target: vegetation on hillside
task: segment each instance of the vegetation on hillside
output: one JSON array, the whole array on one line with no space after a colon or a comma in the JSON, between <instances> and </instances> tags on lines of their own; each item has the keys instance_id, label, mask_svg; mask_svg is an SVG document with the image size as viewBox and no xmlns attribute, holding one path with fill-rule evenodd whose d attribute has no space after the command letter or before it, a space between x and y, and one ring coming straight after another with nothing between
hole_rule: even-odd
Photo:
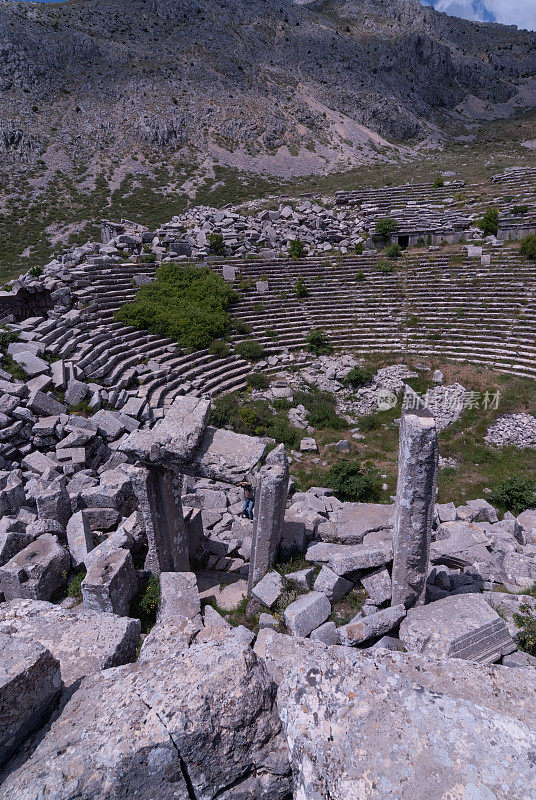
<instances>
[{"instance_id":1,"label":"vegetation on hillside","mask_svg":"<svg viewBox=\"0 0 536 800\"><path fill-rule=\"evenodd\" d=\"M133 301L122 306L114 315L117 321L160 336L168 336L191 350L208 347L214 340L223 338L231 332L233 322L228 310L237 299L237 295L227 282L210 269L171 263L160 266L156 273L155 279L151 284L140 288Z\"/></svg>"}]
</instances>

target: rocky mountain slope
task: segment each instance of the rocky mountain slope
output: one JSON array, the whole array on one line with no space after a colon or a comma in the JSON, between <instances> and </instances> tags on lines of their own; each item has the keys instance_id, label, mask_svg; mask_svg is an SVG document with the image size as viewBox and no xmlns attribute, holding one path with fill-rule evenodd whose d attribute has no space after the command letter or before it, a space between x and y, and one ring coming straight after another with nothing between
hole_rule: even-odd
<instances>
[{"instance_id":1,"label":"rocky mountain slope","mask_svg":"<svg viewBox=\"0 0 536 800\"><path fill-rule=\"evenodd\" d=\"M0 1L0 169L16 164L65 168L69 164L102 160L120 163L136 150L157 159L182 148L221 156L226 163L270 171L270 159L258 156L285 152L287 169L314 171L345 158L357 163L388 143L435 135L448 122L444 112L453 112L469 97L479 99L462 107L466 118L486 105L488 116L509 114L521 92L523 107L536 104L536 84L530 84L536 68L536 36L497 25L479 25L441 15L413 0L355 0L298 4L283 0L131 0L119 4L109 0L73 0L55 5Z\"/></svg>"}]
</instances>

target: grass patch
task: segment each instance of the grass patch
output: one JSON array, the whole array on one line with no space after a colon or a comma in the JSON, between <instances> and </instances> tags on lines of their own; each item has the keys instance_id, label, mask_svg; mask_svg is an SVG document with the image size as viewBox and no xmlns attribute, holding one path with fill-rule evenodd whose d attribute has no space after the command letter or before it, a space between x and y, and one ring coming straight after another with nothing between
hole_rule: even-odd
<instances>
[{"instance_id":1,"label":"grass patch","mask_svg":"<svg viewBox=\"0 0 536 800\"><path fill-rule=\"evenodd\" d=\"M365 602L367 595L363 588L354 587L346 596L339 601L333 604L332 611L329 620L334 622L337 627L348 624L354 616L360 612Z\"/></svg>"},{"instance_id":2,"label":"grass patch","mask_svg":"<svg viewBox=\"0 0 536 800\"><path fill-rule=\"evenodd\" d=\"M141 633L149 633L155 623L161 596L159 579L157 575L151 574L148 579L140 588L131 602L129 616L141 620Z\"/></svg>"},{"instance_id":3,"label":"grass patch","mask_svg":"<svg viewBox=\"0 0 536 800\"><path fill-rule=\"evenodd\" d=\"M87 573L85 567L81 567L71 578L68 584L67 589L67 596L78 600L82 600L82 593L81 584L85 577Z\"/></svg>"}]
</instances>

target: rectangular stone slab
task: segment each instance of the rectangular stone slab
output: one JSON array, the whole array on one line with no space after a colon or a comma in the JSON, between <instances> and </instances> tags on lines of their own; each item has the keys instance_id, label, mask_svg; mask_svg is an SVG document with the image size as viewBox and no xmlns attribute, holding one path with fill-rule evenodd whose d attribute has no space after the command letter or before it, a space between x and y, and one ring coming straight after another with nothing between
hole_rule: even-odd
<instances>
[{"instance_id":1,"label":"rectangular stone slab","mask_svg":"<svg viewBox=\"0 0 536 800\"><path fill-rule=\"evenodd\" d=\"M409 610L400 627L400 639L408 650L417 652L436 658L459 658L477 662L490 663L497 661L500 657L514 651L516 646L503 619L493 610L482 596L475 594L462 594L450 596L424 606L420 606Z\"/></svg>"}]
</instances>

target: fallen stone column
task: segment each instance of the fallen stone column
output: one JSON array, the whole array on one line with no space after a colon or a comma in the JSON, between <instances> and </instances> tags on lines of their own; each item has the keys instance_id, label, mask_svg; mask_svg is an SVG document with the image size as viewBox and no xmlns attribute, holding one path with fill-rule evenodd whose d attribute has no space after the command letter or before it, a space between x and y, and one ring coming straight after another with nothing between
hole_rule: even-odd
<instances>
[{"instance_id":1,"label":"fallen stone column","mask_svg":"<svg viewBox=\"0 0 536 800\"><path fill-rule=\"evenodd\" d=\"M257 483L250 564L248 582L248 594L251 594L252 589L265 575L276 559L281 539L288 491L289 470L284 448L282 444L268 456L266 465L260 471Z\"/></svg>"},{"instance_id":2,"label":"fallen stone column","mask_svg":"<svg viewBox=\"0 0 536 800\"><path fill-rule=\"evenodd\" d=\"M413 413L403 413L400 424L399 463L393 538L394 554L392 577L392 605L402 604L407 608L424 602L430 553L431 531L436 490L438 462L438 446L435 419L423 408Z\"/></svg>"}]
</instances>

